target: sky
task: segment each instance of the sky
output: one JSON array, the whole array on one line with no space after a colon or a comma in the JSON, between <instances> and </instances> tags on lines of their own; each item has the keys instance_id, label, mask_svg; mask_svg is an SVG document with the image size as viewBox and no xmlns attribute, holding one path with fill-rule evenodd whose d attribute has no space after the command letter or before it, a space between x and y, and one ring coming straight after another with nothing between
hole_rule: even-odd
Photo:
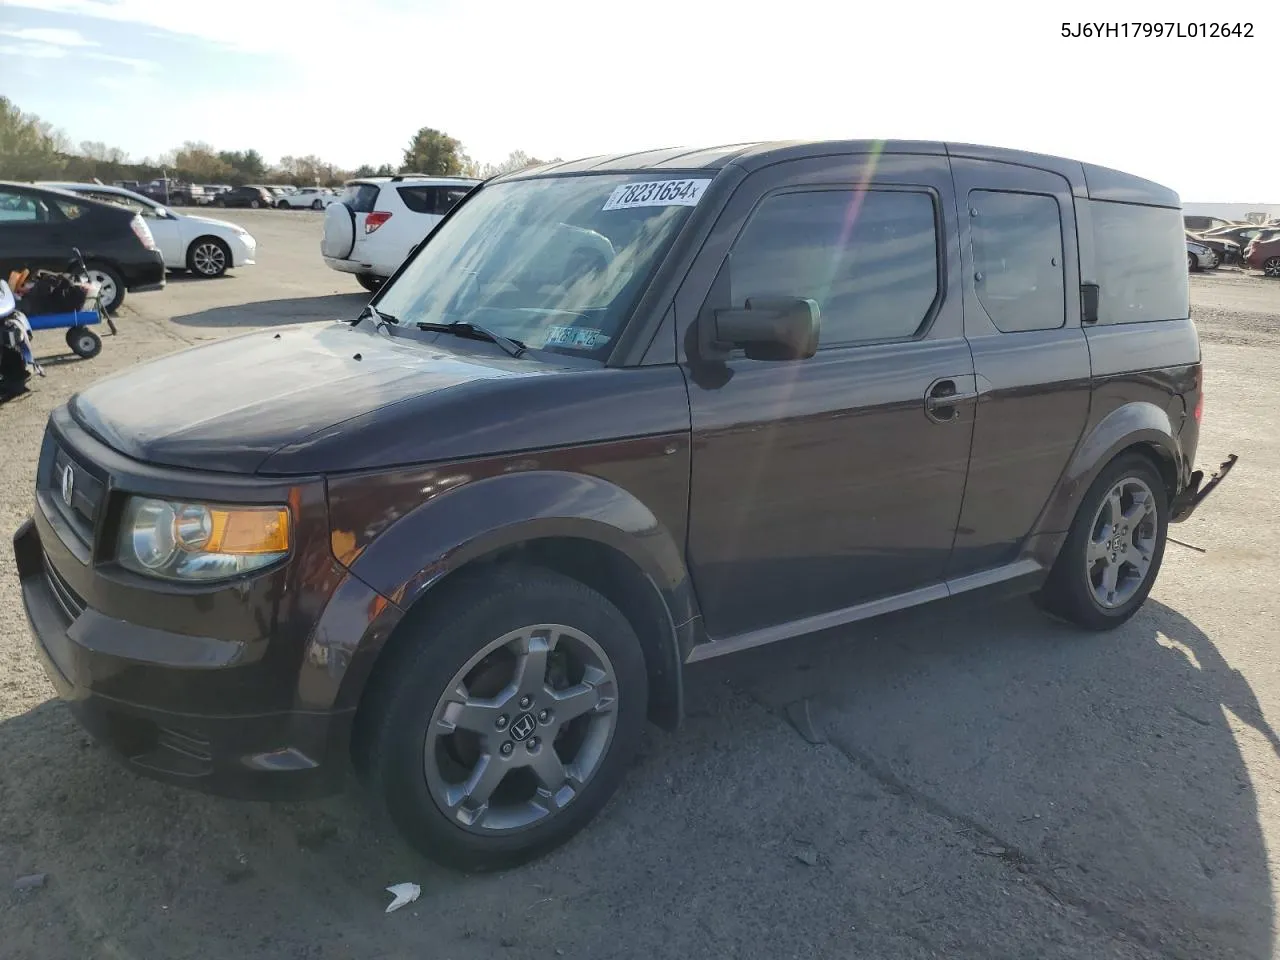
<instances>
[{"instance_id":1,"label":"sky","mask_svg":"<svg viewBox=\"0 0 1280 960\"><path fill-rule=\"evenodd\" d=\"M614 0L359 0L221 0L208 6L188 0L0 0L0 93L64 131L73 142L102 141L138 159L157 156L191 139L223 149L257 148L267 159L314 154L344 167L397 162L413 132L425 125L446 131L480 162L498 162L516 148L545 159L684 145L696 146L770 139L894 138L963 141L1032 150L1112 166L1171 186L1187 201L1280 203L1280 134L1265 87L1249 81L1248 62L1269 74L1280 46L1280 4L1225 4L1176 0L1057 4L984 0L928 2L646 0L631 5ZM1252 22L1253 38L1063 38L1063 22L1116 22Z\"/></svg>"}]
</instances>

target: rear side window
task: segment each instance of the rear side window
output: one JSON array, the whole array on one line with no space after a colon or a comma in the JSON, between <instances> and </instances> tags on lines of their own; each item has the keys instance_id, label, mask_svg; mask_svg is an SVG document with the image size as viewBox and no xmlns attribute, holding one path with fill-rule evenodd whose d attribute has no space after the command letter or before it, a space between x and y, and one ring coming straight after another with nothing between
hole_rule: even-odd
<instances>
[{"instance_id":1,"label":"rear side window","mask_svg":"<svg viewBox=\"0 0 1280 960\"><path fill-rule=\"evenodd\" d=\"M345 187L341 200L355 213L368 213L374 211L379 193L379 187L375 184L350 184Z\"/></svg>"},{"instance_id":2,"label":"rear side window","mask_svg":"<svg viewBox=\"0 0 1280 960\"><path fill-rule=\"evenodd\" d=\"M83 215L85 211L84 205L65 200L59 198L55 202L58 208L64 217L69 220L73 220L77 219Z\"/></svg>"},{"instance_id":3,"label":"rear side window","mask_svg":"<svg viewBox=\"0 0 1280 960\"><path fill-rule=\"evenodd\" d=\"M1095 241L1097 277L1100 289L1098 323L1103 324L1137 323L1190 317L1185 236L1177 209L1094 200L1089 202Z\"/></svg>"},{"instance_id":4,"label":"rear side window","mask_svg":"<svg viewBox=\"0 0 1280 960\"><path fill-rule=\"evenodd\" d=\"M821 312L821 347L913 337L925 323L939 290L938 250L934 200L928 192L825 190L773 195L763 200L734 246L730 262L731 305L742 308L748 298L790 296L816 300Z\"/></svg>"},{"instance_id":5,"label":"rear side window","mask_svg":"<svg viewBox=\"0 0 1280 960\"><path fill-rule=\"evenodd\" d=\"M977 190L969 192L969 201L975 288L979 301L999 331L1007 333L1060 328L1065 324L1065 289L1061 219L1057 200L1049 195Z\"/></svg>"},{"instance_id":6,"label":"rear side window","mask_svg":"<svg viewBox=\"0 0 1280 960\"><path fill-rule=\"evenodd\" d=\"M416 213L443 216L467 194L467 188L434 186L408 186L397 188L400 196L408 209Z\"/></svg>"}]
</instances>

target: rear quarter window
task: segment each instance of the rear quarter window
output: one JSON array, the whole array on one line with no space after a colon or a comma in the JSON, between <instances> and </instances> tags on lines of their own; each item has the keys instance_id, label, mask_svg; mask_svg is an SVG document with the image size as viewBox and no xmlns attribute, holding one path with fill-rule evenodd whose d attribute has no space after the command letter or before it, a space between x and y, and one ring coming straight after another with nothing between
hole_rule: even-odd
<instances>
[{"instance_id":1,"label":"rear quarter window","mask_svg":"<svg viewBox=\"0 0 1280 960\"><path fill-rule=\"evenodd\" d=\"M350 184L345 187L341 199L354 213L368 213L374 211L379 193L379 187L375 184Z\"/></svg>"},{"instance_id":2,"label":"rear quarter window","mask_svg":"<svg viewBox=\"0 0 1280 960\"><path fill-rule=\"evenodd\" d=\"M1182 220L1177 209L1106 201L1088 201L1095 241L1097 279L1100 287L1098 324L1134 323L1189 318L1186 239Z\"/></svg>"},{"instance_id":3,"label":"rear quarter window","mask_svg":"<svg viewBox=\"0 0 1280 960\"><path fill-rule=\"evenodd\" d=\"M467 188L434 186L409 186L397 188L400 196L408 209L416 213L443 216L469 192Z\"/></svg>"}]
</instances>

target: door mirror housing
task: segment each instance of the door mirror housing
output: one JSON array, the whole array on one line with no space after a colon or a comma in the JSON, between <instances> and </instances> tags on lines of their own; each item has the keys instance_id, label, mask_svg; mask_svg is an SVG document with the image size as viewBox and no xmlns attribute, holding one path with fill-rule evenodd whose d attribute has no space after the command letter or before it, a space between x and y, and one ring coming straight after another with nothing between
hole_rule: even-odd
<instances>
[{"instance_id":1,"label":"door mirror housing","mask_svg":"<svg viewBox=\"0 0 1280 960\"><path fill-rule=\"evenodd\" d=\"M715 310L713 318L713 334L718 346L742 346L749 359L772 360L806 359L816 354L820 333L820 308L815 300L803 298L761 298L747 299L744 308Z\"/></svg>"}]
</instances>

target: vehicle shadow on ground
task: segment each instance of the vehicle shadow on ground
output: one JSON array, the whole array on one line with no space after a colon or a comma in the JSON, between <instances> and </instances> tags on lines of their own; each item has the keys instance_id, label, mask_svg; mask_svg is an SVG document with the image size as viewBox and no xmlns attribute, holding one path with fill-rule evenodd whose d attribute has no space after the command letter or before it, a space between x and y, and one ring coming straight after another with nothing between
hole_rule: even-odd
<instances>
[{"instance_id":1,"label":"vehicle shadow on ground","mask_svg":"<svg viewBox=\"0 0 1280 960\"><path fill-rule=\"evenodd\" d=\"M173 317L172 322L183 326L204 327L266 327L304 322L354 318L369 300L369 293L358 292L322 296L281 299L218 307Z\"/></svg>"},{"instance_id":2,"label":"vehicle shadow on ground","mask_svg":"<svg viewBox=\"0 0 1280 960\"><path fill-rule=\"evenodd\" d=\"M674 736L651 730L630 780L600 818L567 847L522 869L486 876L460 876L427 864L371 819L360 792L306 804L238 804L140 780L93 747L61 704L49 702L0 725L0 857L16 874L47 873L43 889L0 896L0 925L14 960L54 956L216 958L421 956L493 957L833 956L1019 958L1259 958L1271 956L1272 896L1256 802L1240 744L1274 750L1278 742L1248 684L1193 622L1155 601L1118 632L1097 637L1045 619L1022 600L991 607L949 603L691 668L685 729ZM786 722L788 704L808 698L826 743L811 745ZM385 886L406 880L423 885L421 901L387 918Z\"/></svg>"}]
</instances>

